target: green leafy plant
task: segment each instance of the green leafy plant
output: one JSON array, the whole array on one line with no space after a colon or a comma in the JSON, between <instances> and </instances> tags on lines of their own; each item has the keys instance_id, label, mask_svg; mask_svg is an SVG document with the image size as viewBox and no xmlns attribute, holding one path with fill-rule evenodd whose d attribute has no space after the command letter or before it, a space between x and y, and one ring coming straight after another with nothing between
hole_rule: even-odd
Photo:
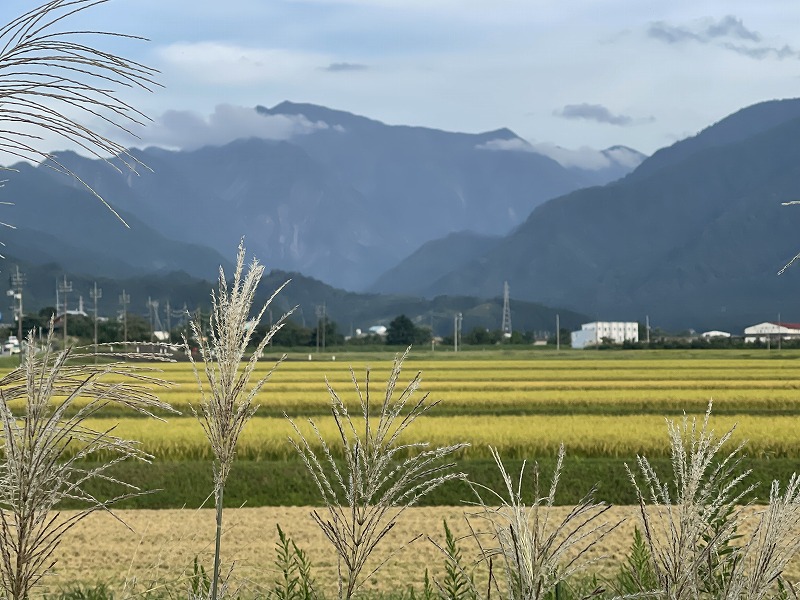
<instances>
[{"instance_id":1,"label":"green leafy plant","mask_svg":"<svg viewBox=\"0 0 800 600\"><path fill-rule=\"evenodd\" d=\"M440 600L476 600L477 596L473 577L467 573L461 551L456 538L444 519L445 544L442 550L445 556L445 574L441 581L436 581Z\"/></svg>"},{"instance_id":2,"label":"green leafy plant","mask_svg":"<svg viewBox=\"0 0 800 600\"><path fill-rule=\"evenodd\" d=\"M317 597L311 572L311 565L306 553L300 549L294 541L285 534L279 525L277 525L278 539L276 543L276 556L275 565L279 573L279 577L269 596L276 600L313 600Z\"/></svg>"},{"instance_id":3,"label":"green leafy plant","mask_svg":"<svg viewBox=\"0 0 800 600\"><path fill-rule=\"evenodd\" d=\"M620 568L612 585L616 592L621 596L636 595L646 599L648 593L652 593L658 589L658 583L651 564L652 557L640 529L637 526L634 530L632 544L624 563Z\"/></svg>"}]
</instances>

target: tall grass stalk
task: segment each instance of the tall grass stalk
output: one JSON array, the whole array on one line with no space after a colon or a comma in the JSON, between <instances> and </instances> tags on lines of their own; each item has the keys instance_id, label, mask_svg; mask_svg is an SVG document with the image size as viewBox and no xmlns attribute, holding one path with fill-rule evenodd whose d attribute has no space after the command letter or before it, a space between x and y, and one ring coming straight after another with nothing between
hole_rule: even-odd
<instances>
[{"instance_id":1,"label":"tall grass stalk","mask_svg":"<svg viewBox=\"0 0 800 600\"><path fill-rule=\"evenodd\" d=\"M641 456L637 460L643 483L639 483L632 469L627 468L639 500L641 521L658 586L654 593L669 600L708 598L732 600L750 600L768 597L777 591L784 570L790 559L800 551L800 482L794 474L782 493L778 481L772 482L768 506L760 515L754 532L746 537L739 533L751 492L756 488L745 481L750 472L740 468L743 444L730 451L723 450L735 428L718 437L709 426L711 407L711 402L701 422L685 417L679 422L668 421L668 426L675 490L670 493L670 486L661 480L646 458Z\"/></svg>"},{"instance_id":2,"label":"tall grass stalk","mask_svg":"<svg viewBox=\"0 0 800 600\"><path fill-rule=\"evenodd\" d=\"M396 358L382 398L377 404L373 402L369 368L366 373L363 389L351 368L351 376L359 399L360 415L354 418L348 411L344 402L328 383L330 409L338 430L344 457L343 467L334 458L334 454L313 421L309 421L322 450L319 455L291 419L297 438L289 438L314 480L326 508L325 514L314 510L312 516L338 554L340 600L349 600L360 588L364 581L365 567L372 552L396 524L405 510L431 491L448 481L465 478L465 474L455 471L453 463L443 461L469 444L461 443L432 449L428 443L405 443L402 437L415 421L437 405L439 401L429 402L427 393L413 401L421 381L420 372L397 394L396 390L403 363L410 349ZM366 578L378 571L393 554L374 568Z\"/></svg>"},{"instance_id":3,"label":"tall grass stalk","mask_svg":"<svg viewBox=\"0 0 800 600\"><path fill-rule=\"evenodd\" d=\"M488 532L470 525L471 531L480 549L481 560L502 567L503 585L494 580L495 591L501 598L504 593L509 600L539 600L558 593L558 585L600 559L587 556L589 551L620 524L609 522L603 517L611 506L602 502L594 502L594 488L559 521L553 521L551 515L562 470L565 451L561 445L547 496L541 496L539 466L534 465L532 498L529 506L523 498L524 462L516 482L512 479L495 448L490 449L502 477L505 489L501 492L473 482L469 483L477 498L477 510L472 516L488 524Z\"/></svg>"},{"instance_id":4,"label":"tall grass stalk","mask_svg":"<svg viewBox=\"0 0 800 600\"><path fill-rule=\"evenodd\" d=\"M85 425L85 420L111 404L120 405L147 416L154 417L154 411L170 411L169 405L160 401L152 389L166 384L152 375L154 370L122 363L100 365L70 363L76 357L71 347L55 354L51 349L53 342L52 330L41 353L26 352L23 364L0 380L0 416L4 459L0 467L0 583L7 599L20 600L30 597L32 590L55 565L54 553L69 530L94 511L107 509L120 500L145 493L133 484L117 480L108 472L115 464L128 459L148 461L152 458L139 449L137 442L113 436L113 429L93 430ZM122 491L118 496L106 499L97 498L87 491L87 485L96 479L119 483ZM60 501L80 500L86 507L65 518L53 513ZM23 414L14 414L8 403L24 398ZM97 456L108 457L98 466L87 467L84 462ZM32 334L27 339L28 347L33 350L35 341ZM105 381L106 377L122 378L122 382L112 383Z\"/></svg>"},{"instance_id":5,"label":"tall grass stalk","mask_svg":"<svg viewBox=\"0 0 800 600\"><path fill-rule=\"evenodd\" d=\"M0 27L0 151L19 158L36 162L43 160L47 166L75 178L109 208L108 204L94 190L54 156L37 148L37 142L45 136L57 136L78 146L120 171L120 166L134 173L141 163L120 144L101 132L99 127L91 128L81 121L89 119L118 132L136 137L133 128L143 125L148 119L144 114L120 98L119 90L139 88L150 91L159 85L154 81L157 71L140 63L94 47L91 43L105 37L143 39L130 35L71 27L69 23L82 13L108 0L49 0ZM124 223L122 216L111 210Z\"/></svg>"},{"instance_id":6,"label":"tall grass stalk","mask_svg":"<svg viewBox=\"0 0 800 600\"><path fill-rule=\"evenodd\" d=\"M184 346L190 359L200 394L200 402L191 410L199 421L210 443L215 458L213 465L216 518L215 548L210 597L215 600L219 597L220 559L223 513L224 489L235 458L237 442L243 429L258 408L254 401L274 370L283 359L279 359L269 372L250 386L250 380L264 350L291 312L283 315L257 344L249 359L244 360L255 329L274 298L286 284L276 290L255 316L250 316L257 288L265 269L254 259L244 273L245 249L242 241L239 246L233 280L230 289L222 267L220 271L218 292L212 292L212 308L206 333L201 322L195 320L191 322L192 335L198 341L202 367L194 360L188 340L184 339Z\"/></svg>"}]
</instances>

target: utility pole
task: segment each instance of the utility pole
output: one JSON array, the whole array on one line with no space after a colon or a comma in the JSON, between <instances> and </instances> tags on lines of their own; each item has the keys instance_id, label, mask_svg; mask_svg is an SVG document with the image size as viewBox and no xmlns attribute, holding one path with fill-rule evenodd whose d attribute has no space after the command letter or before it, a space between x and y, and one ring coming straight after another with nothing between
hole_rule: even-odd
<instances>
[{"instance_id":1,"label":"utility pole","mask_svg":"<svg viewBox=\"0 0 800 600\"><path fill-rule=\"evenodd\" d=\"M778 314L778 350L780 351L782 348L782 341L781 322L781 316L779 312Z\"/></svg>"},{"instance_id":2,"label":"utility pole","mask_svg":"<svg viewBox=\"0 0 800 600\"><path fill-rule=\"evenodd\" d=\"M94 325L94 362L97 363L98 353L98 301L102 296L102 289L97 287L96 280L93 286L89 293L90 297L93 301Z\"/></svg>"},{"instance_id":3,"label":"utility pole","mask_svg":"<svg viewBox=\"0 0 800 600\"><path fill-rule=\"evenodd\" d=\"M64 306L63 319L63 335L64 347L66 350L67 344L67 323L68 301L68 294L73 291L73 286L71 281L67 281L65 274L63 280L58 285L58 290L63 296L64 301L63 308Z\"/></svg>"},{"instance_id":4,"label":"utility pole","mask_svg":"<svg viewBox=\"0 0 800 600\"><path fill-rule=\"evenodd\" d=\"M463 317L461 312L454 314L454 352L458 352L459 346L459 339L461 331Z\"/></svg>"},{"instance_id":5,"label":"utility pole","mask_svg":"<svg viewBox=\"0 0 800 600\"><path fill-rule=\"evenodd\" d=\"M167 342L171 344L171 311L169 299L167 299L166 304L165 310L167 323Z\"/></svg>"},{"instance_id":6,"label":"utility pole","mask_svg":"<svg viewBox=\"0 0 800 600\"><path fill-rule=\"evenodd\" d=\"M649 348L650 340L650 332L649 315L646 315L646 341Z\"/></svg>"},{"instance_id":7,"label":"utility pole","mask_svg":"<svg viewBox=\"0 0 800 600\"><path fill-rule=\"evenodd\" d=\"M126 293L124 288L119 296L119 302L122 306L123 335L123 340L126 344L128 340L127 333L127 306L130 302L130 295Z\"/></svg>"},{"instance_id":8,"label":"utility pole","mask_svg":"<svg viewBox=\"0 0 800 600\"><path fill-rule=\"evenodd\" d=\"M321 340L322 340L322 345L324 350L324 333L321 334L320 329L320 325L323 320L325 312L325 306L323 302L323 305L317 305L315 311L317 319L316 336L316 352L319 353Z\"/></svg>"},{"instance_id":9,"label":"utility pole","mask_svg":"<svg viewBox=\"0 0 800 600\"><path fill-rule=\"evenodd\" d=\"M18 327L18 333L17 337L20 350L20 365L23 361L23 339L22 335L23 307L23 299L22 290L26 282L25 275L19 270L19 266L16 266L15 270L11 275L12 294L15 300L17 301L13 307L14 313L16 314Z\"/></svg>"},{"instance_id":10,"label":"utility pole","mask_svg":"<svg viewBox=\"0 0 800 600\"><path fill-rule=\"evenodd\" d=\"M557 351L560 351L560 316L557 312L556 317L556 333Z\"/></svg>"}]
</instances>

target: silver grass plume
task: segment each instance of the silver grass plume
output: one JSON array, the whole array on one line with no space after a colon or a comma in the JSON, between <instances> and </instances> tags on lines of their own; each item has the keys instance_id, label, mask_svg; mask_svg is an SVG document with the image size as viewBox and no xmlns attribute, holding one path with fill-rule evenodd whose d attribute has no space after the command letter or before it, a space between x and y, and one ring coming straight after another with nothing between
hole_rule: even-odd
<instances>
[{"instance_id":1,"label":"silver grass plume","mask_svg":"<svg viewBox=\"0 0 800 600\"><path fill-rule=\"evenodd\" d=\"M258 286L264 273L264 268L255 258L244 273L245 251L243 241L239 245L233 279L230 289L222 267L220 271L218 292L212 294L212 309L206 331L201 322L193 319L191 326L193 336L198 342L202 365L198 365L192 355L188 341L184 337L184 345L191 362L200 395L199 404L191 407L210 443L215 458L213 467L217 516L217 532L211 598L217 600L218 592L224 488L235 458L237 442L243 429L258 408L254 401L284 356L263 376L250 385L250 381L263 351L291 313L284 314L271 328L245 361L245 356L256 328L274 298L286 284L281 285L253 317L251 311Z\"/></svg>"},{"instance_id":2,"label":"silver grass plume","mask_svg":"<svg viewBox=\"0 0 800 600\"><path fill-rule=\"evenodd\" d=\"M337 427L344 457L343 467L334 458L334 453L312 420L308 420L321 448L321 453L314 448L293 420L289 420L298 438L289 438L305 464L319 491L326 512L314 511L312 516L337 553L339 561L339 599L349 599L359 590L364 581L378 571L393 553L364 577L365 567L372 552L395 525L405 510L427 494L446 482L465 478L465 474L454 471L454 462L442 462L469 445L464 443L431 449L428 442L406 443L401 439L415 421L437 405L439 401L429 402L427 393L413 401L421 380L420 372L397 394L396 388L403 363L411 348L396 358L383 396L376 405L372 403L369 368L366 373L364 387L360 386L351 368L352 380L359 399L360 415L352 417L343 401L326 380L331 412Z\"/></svg>"},{"instance_id":3,"label":"silver grass plume","mask_svg":"<svg viewBox=\"0 0 800 600\"><path fill-rule=\"evenodd\" d=\"M684 416L680 422L667 420L674 485L674 496L667 482L663 482L645 456L638 456L637 461L643 484L639 483L633 470L626 465L630 479L636 490L645 539L651 556L653 569L659 583L658 596L671 600L693 599L708 597L728 598L725 591L731 584L731 568L740 557L733 544L741 521L741 505L756 486L743 483L750 471L741 469L743 442L730 451L722 451L735 431L735 426L718 438L710 427L711 402L702 421Z\"/></svg>"},{"instance_id":4,"label":"silver grass plume","mask_svg":"<svg viewBox=\"0 0 800 600\"><path fill-rule=\"evenodd\" d=\"M0 27L0 151L21 159L36 162L42 161L49 167L73 177L102 202L124 223L123 219L86 183L54 156L37 148L36 143L46 134L54 134L79 146L92 155L105 161L119 172L125 169L134 172L142 164L119 143L82 122L80 118L95 120L102 125L136 138L131 128L144 124L148 119L144 114L120 98L119 91L127 89L140 89L151 91L159 85L153 79L158 72L142 64L96 48L90 43L104 37L143 39L136 36L117 33L71 29L67 23L77 15L109 0L49 0Z\"/></svg>"},{"instance_id":5,"label":"silver grass plume","mask_svg":"<svg viewBox=\"0 0 800 600\"><path fill-rule=\"evenodd\" d=\"M8 598L19 600L29 597L31 591L56 564L54 553L69 530L94 511L107 510L118 501L145 493L135 485L115 479L108 470L119 462L129 459L149 461L152 457L142 451L137 442L112 435L114 430L93 430L84 423L108 405L121 405L148 417L156 417L157 412L172 411L171 407L158 399L152 388L167 384L153 375L155 369L123 363L99 364L75 364L69 361L76 357L71 347L55 354L52 350L52 328L43 351L35 353L32 333L27 340L30 351L25 353L23 365L0 379L0 419L2 426L3 461L0 465L0 585ZM121 485L121 495L107 499L95 498L86 486L97 479ZM61 500L77 500L86 507L63 519L54 512ZM15 400L24 402L23 413L15 414L10 405ZM113 375L115 382L105 380Z\"/></svg>"},{"instance_id":6,"label":"silver grass plume","mask_svg":"<svg viewBox=\"0 0 800 600\"><path fill-rule=\"evenodd\" d=\"M534 465L532 499L528 506L523 499L524 462L516 483L507 471L496 448L489 447L500 473L505 487L504 493L473 482L469 482L477 498L477 511L468 517L471 532L479 547L481 560L491 565L501 565L505 581L501 587L495 577L490 581L501 598L504 592L509 600L537 600L552 596L559 584L603 557L588 557L589 552L621 523L607 521L604 516L611 506L602 502L594 502L594 488L561 520L552 520L551 515L562 470L565 451L562 443L547 496L541 497L538 465ZM488 531L473 527L475 517L488 524Z\"/></svg>"}]
</instances>

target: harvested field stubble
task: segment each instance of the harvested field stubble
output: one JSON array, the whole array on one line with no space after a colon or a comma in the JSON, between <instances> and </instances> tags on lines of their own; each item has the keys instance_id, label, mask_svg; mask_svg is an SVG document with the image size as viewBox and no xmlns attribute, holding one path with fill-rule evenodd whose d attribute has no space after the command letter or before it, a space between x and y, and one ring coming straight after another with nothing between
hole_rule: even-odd
<instances>
[{"instance_id":1,"label":"harvested field stubble","mask_svg":"<svg viewBox=\"0 0 800 600\"><path fill-rule=\"evenodd\" d=\"M213 549L209 543L213 527L212 509L185 510L157 510L119 511L119 515L136 530L135 535L107 514L96 513L80 524L59 551L57 577L50 581L51 586L72 582L106 582L119 589L126 578L136 577L139 591L151 585L175 582L182 572L189 573L195 556L207 564ZM224 565L236 560L235 580L257 589L270 587L276 574L273 563L277 524L311 557L314 577L328 597L335 597L336 565L329 544L310 517L311 507L276 507L272 508L240 508L226 511L231 525L226 528ZM419 540L401 551L385 565L379 577L369 579L366 590L394 593L409 586L421 589L425 568L429 568L433 576L442 576L444 561L441 553L429 541ZM389 551L403 545L420 533L428 534L439 543L443 543L442 519L446 519L456 535L465 537L469 532L463 516L471 510L463 507L417 507L409 509L373 557L375 563L385 559ZM615 506L608 512L608 522L624 519L622 525L592 551L592 555L608 557L597 565L599 573L613 574L630 548L634 528L638 523L638 506ZM470 565L477 556L477 548L471 539L461 541L463 553ZM792 579L800 578L800 566L795 559L787 574ZM570 507L555 507L551 517L563 518ZM748 532L754 521L751 517L741 531Z\"/></svg>"}]
</instances>

